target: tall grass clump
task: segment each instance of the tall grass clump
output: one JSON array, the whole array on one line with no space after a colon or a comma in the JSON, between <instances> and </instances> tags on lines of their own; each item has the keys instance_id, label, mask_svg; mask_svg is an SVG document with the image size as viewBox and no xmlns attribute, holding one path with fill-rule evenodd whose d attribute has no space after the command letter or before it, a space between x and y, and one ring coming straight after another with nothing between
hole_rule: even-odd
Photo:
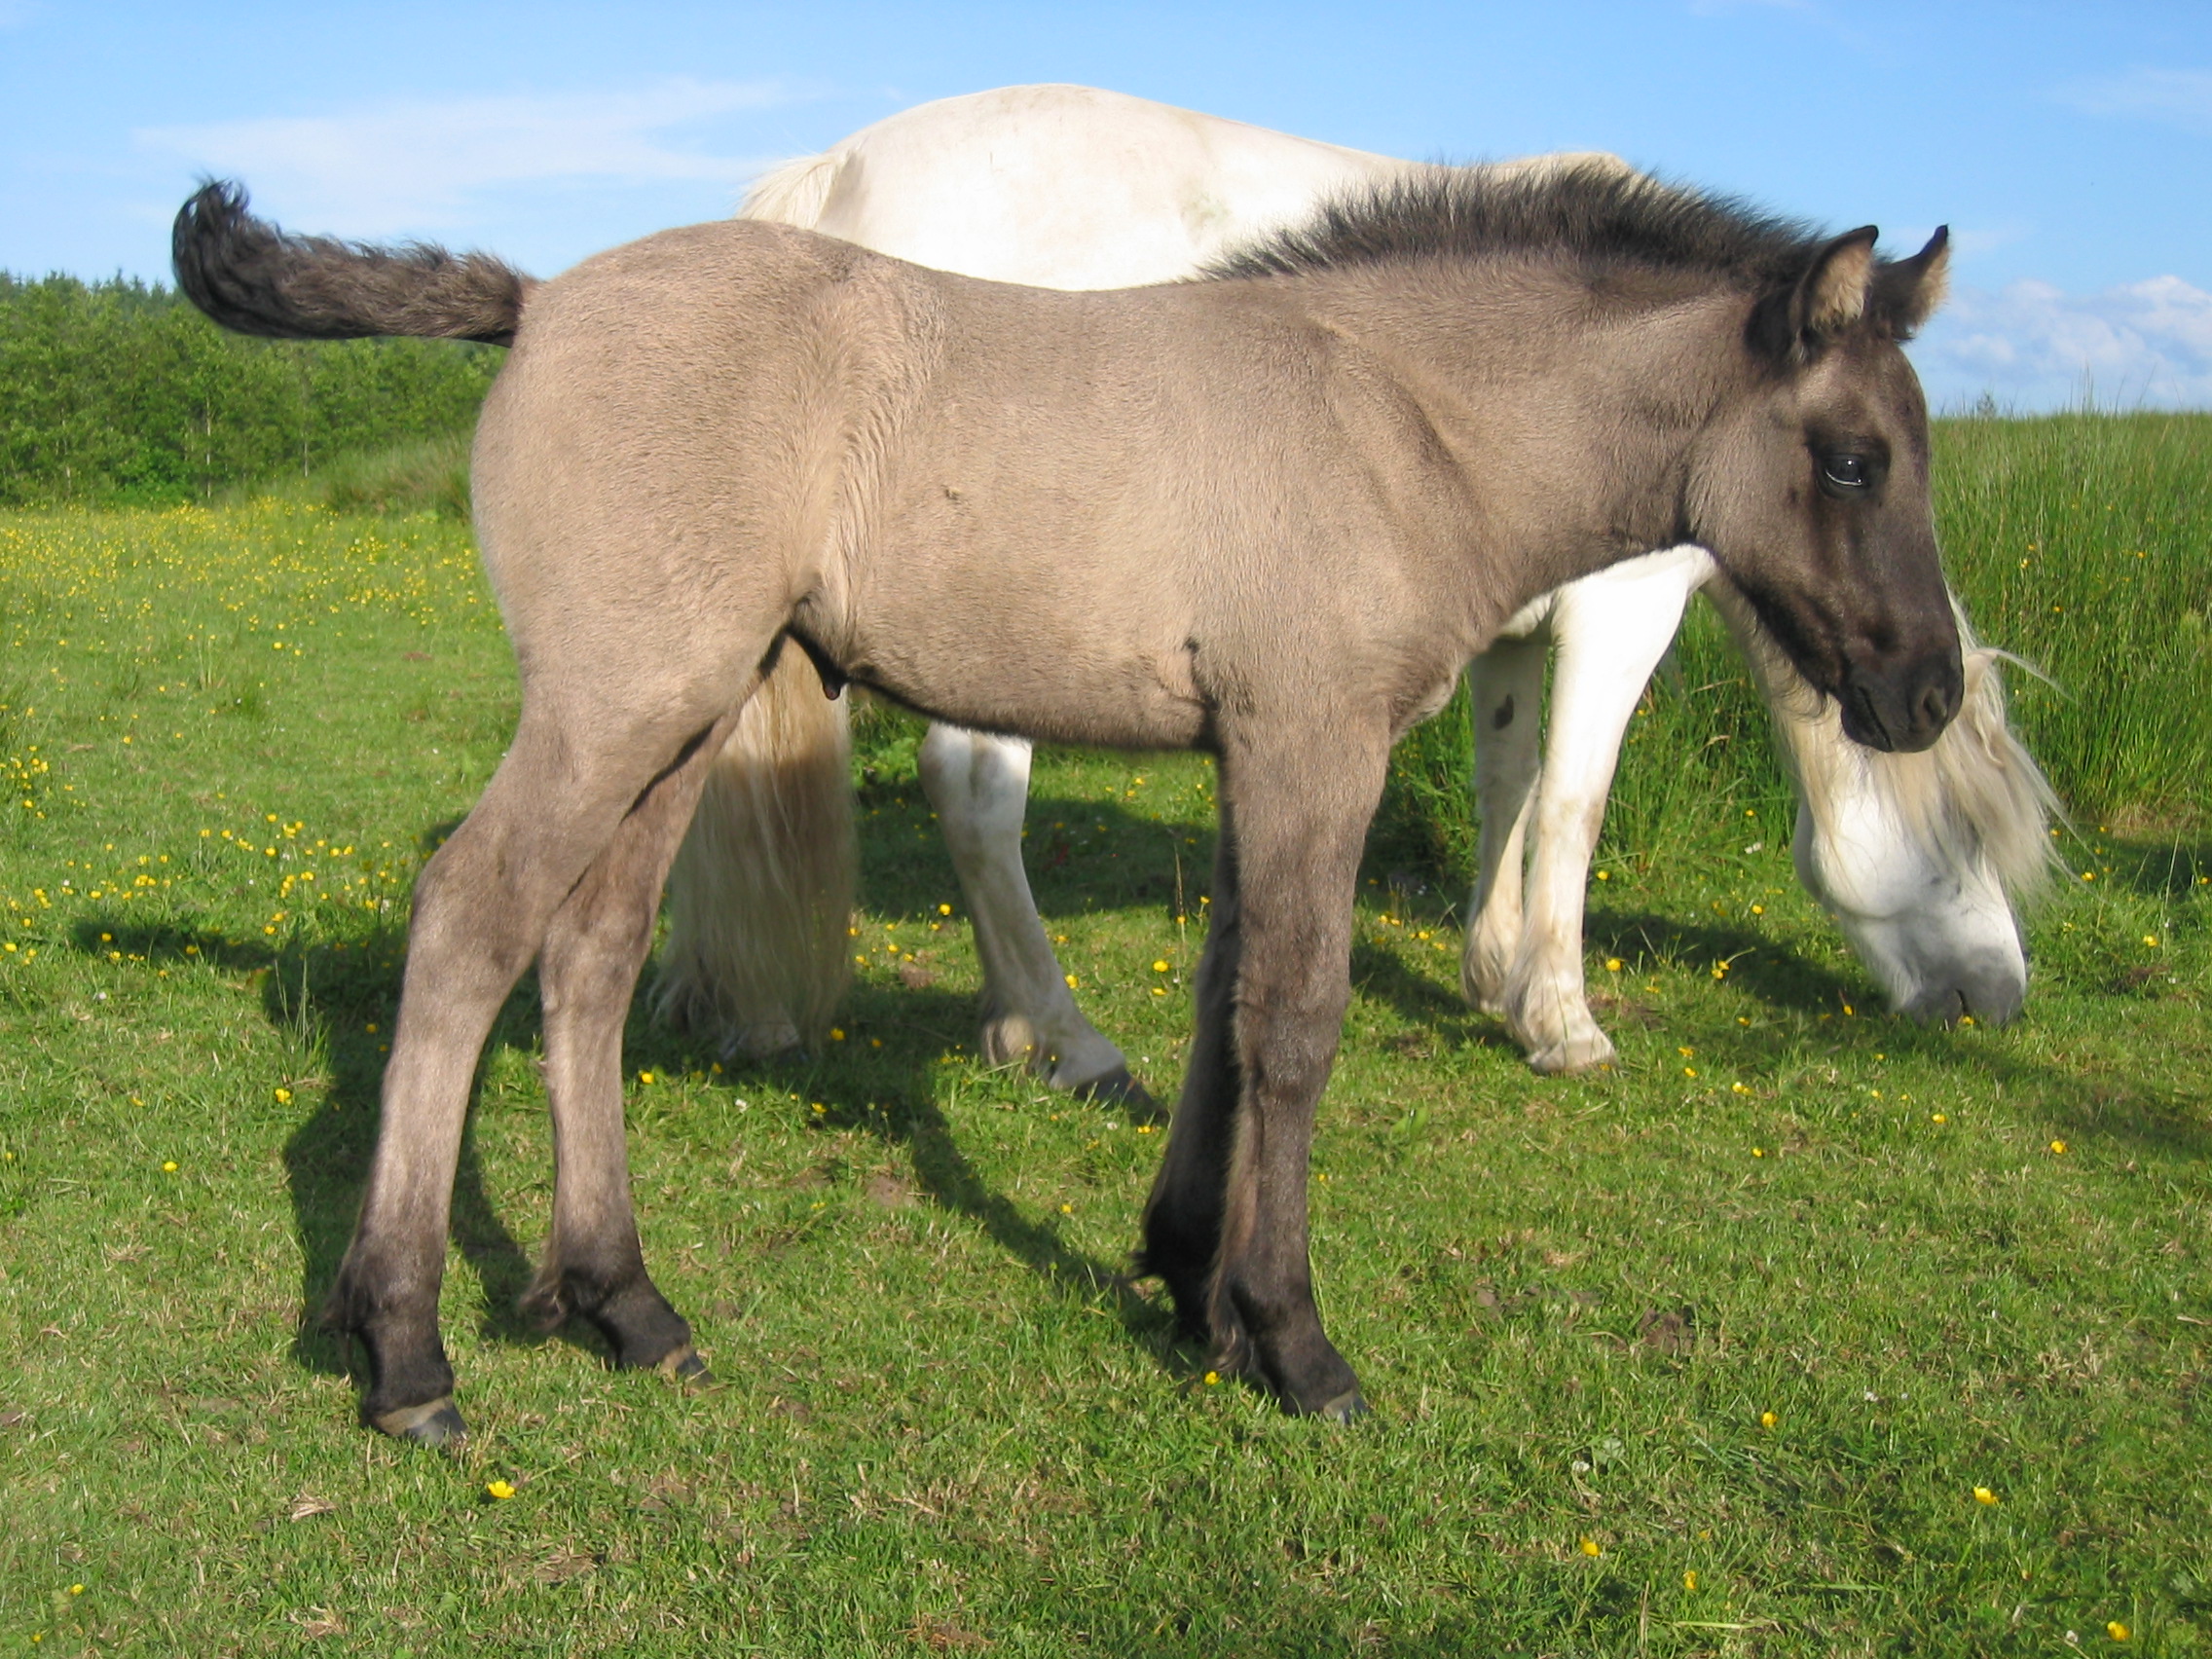
<instances>
[{"instance_id":1,"label":"tall grass clump","mask_svg":"<svg viewBox=\"0 0 2212 1659\"><path fill-rule=\"evenodd\" d=\"M1969 418L1939 422L1936 431L1936 505L1947 568L1983 635L2047 673L2048 684L2017 673L2011 678L2013 718L2025 740L2075 812L2141 827L2196 828L2212 813L2212 415L2075 413L2029 420Z\"/></svg>"},{"instance_id":2,"label":"tall grass clump","mask_svg":"<svg viewBox=\"0 0 2212 1659\"><path fill-rule=\"evenodd\" d=\"M230 493L240 500L257 496L315 503L337 512L398 516L422 514L462 522L470 517L470 436L464 430L384 448L344 454L305 476L283 478Z\"/></svg>"}]
</instances>

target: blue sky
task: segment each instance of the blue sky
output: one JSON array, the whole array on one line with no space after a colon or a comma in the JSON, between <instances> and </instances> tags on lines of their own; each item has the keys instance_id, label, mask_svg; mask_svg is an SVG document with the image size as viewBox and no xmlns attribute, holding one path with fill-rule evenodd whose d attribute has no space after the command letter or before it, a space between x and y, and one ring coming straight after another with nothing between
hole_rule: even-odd
<instances>
[{"instance_id":1,"label":"blue sky","mask_svg":"<svg viewBox=\"0 0 2212 1659\"><path fill-rule=\"evenodd\" d=\"M1842 228L1872 221L1901 249L1946 220L1958 239L1954 304L1915 351L1936 402L1955 407L1986 390L2022 411L2078 401L2212 407L2212 4L1771 0L1559 0L1512 5L783 5L413 3L156 5L0 0L0 270L163 276L167 217L203 170L243 177L269 213L297 228L363 236L421 235L492 248L542 274L645 231L727 212L749 175L915 102L1019 81L1082 81L1380 152L1449 161L1589 147Z\"/></svg>"}]
</instances>

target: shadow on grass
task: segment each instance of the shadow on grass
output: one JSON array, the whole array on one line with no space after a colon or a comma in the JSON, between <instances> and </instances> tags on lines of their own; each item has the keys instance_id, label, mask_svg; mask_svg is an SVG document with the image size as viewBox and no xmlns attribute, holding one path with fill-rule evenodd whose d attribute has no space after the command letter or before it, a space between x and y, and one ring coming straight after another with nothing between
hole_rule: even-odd
<instances>
[{"instance_id":1,"label":"shadow on grass","mask_svg":"<svg viewBox=\"0 0 2212 1659\"><path fill-rule=\"evenodd\" d=\"M351 1372L347 1346L320 1319L350 1235L377 1133L381 1082L403 979L404 935L381 921L350 940L310 942L293 934L243 938L182 916L153 923L112 915L80 922L72 941L87 957L126 956L160 968L203 964L255 985L265 1017L289 1046L298 1074L283 1086L301 1091L320 1086L321 1103L287 1137L284 1158L303 1263L294 1358L307 1370L335 1375ZM981 1177L936 1100L939 1060L974 1024L973 999L948 991L857 987L846 1023L883 1035L866 1066L820 1055L737 1065L723 1086L771 1085L824 1104L811 1121L822 1127L862 1130L907 1154L923 1196L949 1214L967 1218L1054 1293L1112 1308L1127 1330L1171 1369L1185 1369L1169 1314L1137 1294L1124 1274L1067 1243L1051 1221L1033 1219ZM535 1270L487 1191L475 1131L484 1066L482 1057L470 1092L454 1196L450 1235L482 1287L485 1339L522 1346L560 1340L610 1361L605 1343L584 1320L544 1334L516 1308ZM650 1019L641 995L624 1031L624 1072L706 1073L717 1055L708 1047ZM535 973L525 976L496 1020L483 1056L504 1048L535 1056L542 1049ZM422 837L427 851L451 827L441 825Z\"/></svg>"}]
</instances>

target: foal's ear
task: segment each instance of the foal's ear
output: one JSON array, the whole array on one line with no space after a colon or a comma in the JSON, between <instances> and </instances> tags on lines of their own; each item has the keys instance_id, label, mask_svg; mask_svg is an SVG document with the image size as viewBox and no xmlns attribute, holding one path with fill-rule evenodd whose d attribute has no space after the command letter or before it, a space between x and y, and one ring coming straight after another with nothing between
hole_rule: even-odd
<instances>
[{"instance_id":1,"label":"foal's ear","mask_svg":"<svg viewBox=\"0 0 2212 1659\"><path fill-rule=\"evenodd\" d=\"M1876 270L1874 303L1878 313L1899 339L1911 336L1943 302L1947 289L1949 251L1947 227L1938 227L1921 251L1908 259L1885 263Z\"/></svg>"},{"instance_id":2,"label":"foal's ear","mask_svg":"<svg viewBox=\"0 0 2212 1659\"><path fill-rule=\"evenodd\" d=\"M1818 354L1823 345L1865 316L1872 298L1877 268L1873 250L1879 234L1876 226L1863 226L1835 238L1823 246L1792 289L1768 294L1754 311L1751 322L1752 343L1784 362L1803 362Z\"/></svg>"}]
</instances>

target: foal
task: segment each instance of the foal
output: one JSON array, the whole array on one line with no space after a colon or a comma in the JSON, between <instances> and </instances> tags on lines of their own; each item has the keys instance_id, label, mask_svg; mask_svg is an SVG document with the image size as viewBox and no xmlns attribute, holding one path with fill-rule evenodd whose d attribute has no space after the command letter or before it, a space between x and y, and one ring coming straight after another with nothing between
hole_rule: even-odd
<instances>
[{"instance_id":1,"label":"foal","mask_svg":"<svg viewBox=\"0 0 2212 1659\"><path fill-rule=\"evenodd\" d=\"M1531 598L1631 554L1691 538L1709 550L1857 743L1914 751L1933 744L1959 706L1963 668L1930 514L1926 405L1899 345L1940 295L1943 234L1910 260L1878 260L1872 227L1831 238L1609 170L1568 168L1543 178L1439 172L1343 203L1207 282L1081 295L948 276L786 227L732 220L645 238L537 286L494 260L286 237L245 215L241 192L211 184L184 206L174 233L179 284L216 320L258 333L321 338L397 332L513 342L475 441L476 529L518 659L523 709L513 744L477 806L420 877L377 1152L332 1309L370 1354L369 1423L429 1443L461 1433L436 1316L452 1188L475 1058L508 991L537 959L559 1173L552 1234L531 1301L541 1314L592 1319L624 1365L694 1369L689 1329L646 1274L630 1204L622 1134L620 1034L668 867L709 764L781 650L959 724L1081 744L1208 750L1220 765L1221 831L1190 1070L1144 1222L1143 1266L1166 1282L1185 1329L1299 1411L1345 1419L1363 1409L1355 1375L1323 1331L1309 1281L1306 1187L1312 1125L1347 1002L1355 870L1394 738L1449 696L1461 665Z\"/></svg>"}]
</instances>

